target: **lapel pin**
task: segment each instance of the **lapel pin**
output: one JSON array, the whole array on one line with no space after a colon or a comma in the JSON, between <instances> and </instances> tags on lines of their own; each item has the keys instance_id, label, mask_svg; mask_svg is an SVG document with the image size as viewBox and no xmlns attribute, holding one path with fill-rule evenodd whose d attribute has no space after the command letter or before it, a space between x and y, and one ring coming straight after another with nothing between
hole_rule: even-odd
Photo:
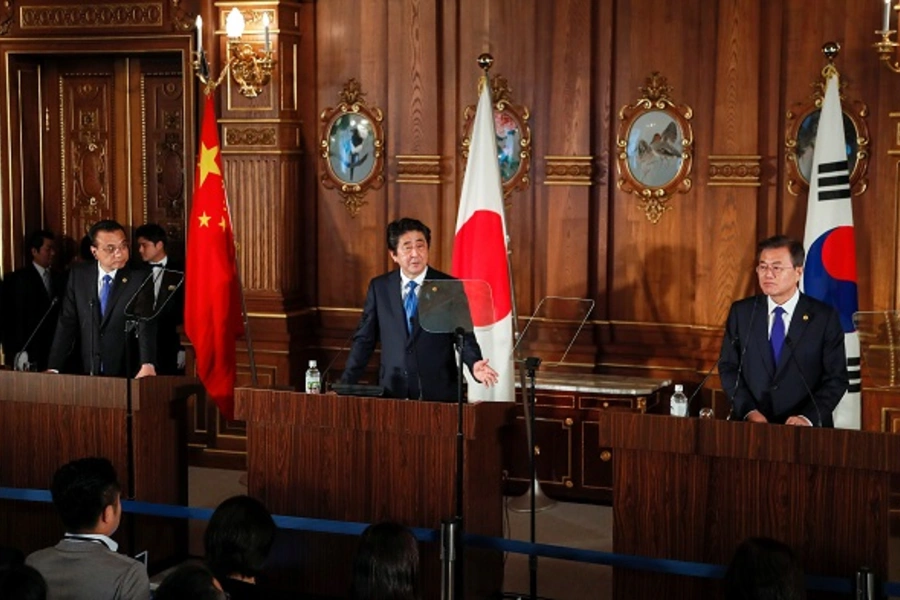
<instances>
[{"instance_id":1,"label":"lapel pin","mask_svg":"<svg viewBox=\"0 0 900 600\"><path fill-rule=\"evenodd\" d=\"M803 321L809 321L809 316L808 314L804 314L802 317Z\"/></svg>"},{"instance_id":2,"label":"lapel pin","mask_svg":"<svg viewBox=\"0 0 900 600\"><path fill-rule=\"evenodd\" d=\"M175 290L175 286L173 285L169 285L167 288L168 291L173 291Z\"/></svg>"},{"instance_id":3,"label":"lapel pin","mask_svg":"<svg viewBox=\"0 0 900 600\"><path fill-rule=\"evenodd\" d=\"M127 283L128 279L124 277L122 279L122 283Z\"/></svg>"},{"instance_id":4,"label":"lapel pin","mask_svg":"<svg viewBox=\"0 0 900 600\"><path fill-rule=\"evenodd\" d=\"M432 287L432 292L437 292L438 288L435 286Z\"/></svg>"}]
</instances>

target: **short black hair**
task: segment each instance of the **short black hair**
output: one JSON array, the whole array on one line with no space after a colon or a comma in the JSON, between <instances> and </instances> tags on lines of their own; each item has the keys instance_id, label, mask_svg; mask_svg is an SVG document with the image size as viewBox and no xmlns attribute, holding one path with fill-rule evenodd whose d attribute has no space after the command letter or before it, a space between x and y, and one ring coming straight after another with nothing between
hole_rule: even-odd
<instances>
[{"instance_id":1,"label":"short black hair","mask_svg":"<svg viewBox=\"0 0 900 600\"><path fill-rule=\"evenodd\" d=\"M94 261L95 259L91 250L92 245L93 247L93 241L90 235L86 234L82 239L79 246L79 255L83 261Z\"/></svg>"},{"instance_id":2,"label":"short black hair","mask_svg":"<svg viewBox=\"0 0 900 600\"><path fill-rule=\"evenodd\" d=\"M803 570L792 549L780 541L763 537L754 537L746 540L739 545L728 568L724 579L726 600L800 600L806 597L804 583Z\"/></svg>"},{"instance_id":3,"label":"short black hair","mask_svg":"<svg viewBox=\"0 0 900 600\"><path fill-rule=\"evenodd\" d=\"M31 249L32 250L39 252L44 244L44 240L47 239L54 241L55 237L54 233L46 229L40 229L31 233L28 237L26 243L26 251L30 254Z\"/></svg>"},{"instance_id":4,"label":"short black hair","mask_svg":"<svg viewBox=\"0 0 900 600\"><path fill-rule=\"evenodd\" d=\"M250 496L242 495L232 497L224 501L217 507L208 524L204 537L204 541L207 563L214 574L220 579L236 575L247 577L255 577L260 573L273 544L277 528L271 515L263 504Z\"/></svg>"},{"instance_id":5,"label":"short black hair","mask_svg":"<svg viewBox=\"0 0 900 600\"><path fill-rule=\"evenodd\" d=\"M225 594L214 586L215 578L208 568L200 564L188 563L177 568L166 576L160 584L154 595L154 600L220 600L225 598Z\"/></svg>"},{"instance_id":6,"label":"short black hair","mask_svg":"<svg viewBox=\"0 0 900 600\"><path fill-rule=\"evenodd\" d=\"M419 557L416 539L408 529L396 523L382 522L368 527L362 534L354 563L350 594L350 598L358 600L369 599L416 600L420 597L420 587L418 575Z\"/></svg>"},{"instance_id":7,"label":"short black hair","mask_svg":"<svg viewBox=\"0 0 900 600\"><path fill-rule=\"evenodd\" d=\"M75 533L89 531L95 527L107 506L116 504L121 490L114 467L107 458L90 457L72 461L59 468L53 476L51 491L53 502L68 532Z\"/></svg>"},{"instance_id":8,"label":"short black hair","mask_svg":"<svg viewBox=\"0 0 900 600\"><path fill-rule=\"evenodd\" d=\"M93 224L88 231L88 236L90 237L92 245L96 245L96 237L98 233L102 231L107 232L113 232L120 231L125 232L124 228L121 224L114 220L108 219L101 220Z\"/></svg>"},{"instance_id":9,"label":"short black hair","mask_svg":"<svg viewBox=\"0 0 900 600\"><path fill-rule=\"evenodd\" d=\"M802 243L794 239L784 235L775 235L759 242L757 246L757 262L759 261L761 254L764 250L772 250L782 248L787 248L791 257L792 266L797 267L802 267L805 259L805 251Z\"/></svg>"},{"instance_id":10,"label":"short black hair","mask_svg":"<svg viewBox=\"0 0 900 600\"><path fill-rule=\"evenodd\" d=\"M430 247L431 237L431 230L419 220L405 217L389 223L386 234L388 248L392 253L396 253L400 237L405 234L411 231L417 231L422 232L425 237L427 245Z\"/></svg>"},{"instance_id":11,"label":"short black hair","mask_svg":"<svg viewBox=\"0 0 900 600\"><path fill-rule=\"evenodd\" d=\"M0 598L8 600L46 600L48 593L48 589L45 581L40 572L28 565L20 564L5 570L0 570Z\"/></svg>"},{"instance_id":12,"label":"short black hair","mask_svg":"<svg viewBox=\"0 0 900 600\"><path fill-rule=\"evenodd\" d=\"M167 233L163 227L155 223L147 223L137 228L134 237L136 241L139 238L143 238L155 244L162 242L164 248L166 247L168 239Z\"/></svg>"}]
</instances>

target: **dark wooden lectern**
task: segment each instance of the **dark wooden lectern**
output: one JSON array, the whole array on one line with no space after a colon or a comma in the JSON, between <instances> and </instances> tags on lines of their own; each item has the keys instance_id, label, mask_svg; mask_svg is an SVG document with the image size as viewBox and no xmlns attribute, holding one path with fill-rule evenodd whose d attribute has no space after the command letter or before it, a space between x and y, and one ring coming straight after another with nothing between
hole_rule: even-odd
<instances>
[{"instance_id":1,"label":"dark wooden lectern","mask_svg":"<svg viewBox=\"0 0 900 600\"><path fill-rule=\"evenodd\" d=\"M48 489L55 469L70 460L90 456L104 456L114 464L123 489L123 497L152 502L183 505L187 504L187 483L185 419L185 398L201 389L196 379L183 377L154 377L137 380L6 371L0 371L0 487ZM151 565L161 566L182 559L187 553L187 522L139 515L123 520L116 538L128 554L148 549ZM56 543L63 533L61 524L51 505L4 501L0 506L0 543L16 547L27 553Z\"/></svg>"},{"instance_id":2,"label":"dark wooden lectern","mask_svg":"<svg viewBox=\"0 0 900 600\"><path fill-rule=\"evenodd\" d=\"M881 578L888 574L889 502L892 474L900 473L900 436L879 433L621 413L602 413L599 424L601 445L612 448L613 468L614 552L717 564L728 563L737 545L750 535L772 537L793 546L809 574L851 578L859 567L868 566ZM657 599L663 589L667 599L720 598L719 582L669 575L616 569L614 573L614 598Z\"/></svg>"},{"instance_id":3,"label":"dark wooden lectern","mask_svg":"<svg viewBox=\"0 0 900 600\"><path fill-rule=\"evenodd\" d=\"M263 501L272 513L355 522L391 520L413 527L439 528L442 520L455 513L454 483L456 458L457 405L444 403L322 395L240 388L236 392L236 416L247 422L249 494ZM512 409L512 403L477 403L464 406L464 515L466 532L495 536L502 536L501 429ZM347 592L356 540L345 536L304 535L292 565L287 565L306 592L341 596ZM501 554L472 550L467 553L466 598L486 597L501 590L503 570ZM422 555L422 578L428 599L436 596L440 584L438 552L427 548Z\"/></svg>"}]
</instances>

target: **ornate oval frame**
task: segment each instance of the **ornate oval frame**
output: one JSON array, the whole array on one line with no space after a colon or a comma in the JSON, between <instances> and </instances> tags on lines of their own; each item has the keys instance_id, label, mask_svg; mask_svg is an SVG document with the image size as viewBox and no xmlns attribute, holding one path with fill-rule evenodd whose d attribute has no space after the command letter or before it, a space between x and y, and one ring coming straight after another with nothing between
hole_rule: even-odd
<instances>
[{"instance_id":1,"label":"ornate oval frame","mask_svg":"<svg viewBox=\"0 0 900 600\"><path fill-rule=\"evenodd\" d=\"M336 107L323 109L319 119L323 124L320 137L320 180L324 188L337 190L347 211L353 218L367 202L363 198L369 190L380 188L384 182L384 135L382 111L376 107L369 107L364 99L365 94L356 78L350 78L339 95L340 102ZM358 177L357 169L365 169L364 175ZM336 163L340 168L341 173L335 168Z\"/></svg>"},{"instance_id":2,"label":"ornate oval frame","mask_svg":"<svg viewBox=\"0 0 900 600\"><path fill-rule=\"evenodd\" d=\"M531 132L529 124L530 114L528 108L513 101L510 88L505 77L498 74L491 78L492 105L494 110L494 122L498 145L498 158L501 168L501 175L504 199L514 191L527 188L530 184L531 152ZM464 112L463 138L461 146L461 153L464 160L468 159L471 136L477 105L469 105Z\"/></svg>"},{"instance_id":3,"label":"ornate oval frame","mask_svg":"<svg viewBox=\"0 0 900 600\"><path fill-rule=\"evenodd\" d=\"M811 129L809 119L814 117L820 112L824 98L826 81L824 73L819 80L813 83L814 93L804 101L795 103L786 116L785 149L786 173L786 186L789 193L796 196L809 190L809 181L803 170L807 154L811 154L809 142L809 135L815 140L815 129ZM845 97L844 90L846 82L842 79L839 92L845 127L845 140L849 146L856 148L850 152L855 160L850 173L851 193L857 197L866 191L868 184L867 175L870 137L866 119L869 113L866 105L861 101ZM848 120L854 128L852 135L846 129ZM814 126L817 128L817 118Z\"/></svg>"},{"instance_id":4,"label":"ornate oval frame","mask_svg":"<svg viewBox=\"0 0 900 600\"><path fill-rule=\"evenodd\" d=\"M675 103L669 96L672 89L658 72L653 72L640 89L643 94L634 104L623 106L618 113L620 121L617 138L617 187L638 197L639 205L650 222L657 223L665 212L671 209L669 198L676 193L686 193L693 186L690 178L693 156L693 133L690 121L693 115L690 106ZM644 129L634 130L636 124L646 128L650 138L641 135Z\"/></svg>"}]
</instances>

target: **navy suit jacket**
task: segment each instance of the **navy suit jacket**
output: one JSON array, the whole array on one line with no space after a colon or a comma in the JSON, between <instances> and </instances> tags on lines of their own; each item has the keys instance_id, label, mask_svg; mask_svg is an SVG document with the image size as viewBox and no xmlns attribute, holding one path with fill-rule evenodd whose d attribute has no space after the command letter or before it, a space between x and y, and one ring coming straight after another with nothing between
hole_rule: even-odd
<instances>
[{"instance_id":1,"label":"navy suit jacket","mask_svg":"<svg viewBox=\"0 0 900 600\"><path fill-rule=\"evenodd\" d=\"M100 314L98 291L98 262L92 261L74 265L71 270L49 358L49 368L62 371L80 333L82 366L85 374L90 373L101 374L109 376L133 376L139 368L138 364L151 363L156 365L156 325L154 321L143 322L138 325L138 341L136 350L126 352L126 342L131 343L134 333L126 335L126 309L131 301L139 295L150 295L143 303L153 304L153 289L152 282L142 288L142 284L149 274L149 270L133 269L128 265L117 271L105 315ZM129 370L126 363L126 354L131 354L132 366Z\"/></svg>"},{"instance_id":2,"label":"navy suit jacket","mask_svg":"<svg viewBox=\"0 0 900 600\"><path fill-rule=\"evenodd\" d=\"M363 372L378 342L382 345L378 382L385 390L386 396L452 402L457 400L458 371L452 333L432 333L424 330L416 319L412 333L408 334L402 296L400 270L396 269L371 280L359 325L353 339L353 344L341 379L342 383L357 383ZM467 332L464 337L463 361L471 371L475 362L483 359L473 332ZM452 279L449 275L428 267L425 280Z\"/></svg>"},{"instance_id":3,"label":"navy suit jacket","mask_svg":"<svg viewBox=\"0 0 900 600\"><path fill-rule=\"evenodd\" d=\"M732 410L736 418L743 419L753 410L758 410L772 423L784 423L789 416L804 415L814 425L833 427L832 413L848 387L848 378L843 331L835 308L801 293L791 321L778 364L775 364L768 337L768 306L765 294L743 299L732 304L728 318L719 367L721 383L726 394L732 401ZM807 385L815 399L810 398Z\"/></svg>"},{"instance_id":4,"label":"navy suit jacket","mask_svg":"<svg viewBox=\"0 0 900 600\"><path fill-rule=\"evenodd\" d=\"M7 364L13 366L16 354L23 349L28 352L30 362L40 370L47 369L48 356L52 342L59 312L59 304L50 311L52 298L62 296L65 285L65 275L51 272L51 286L52 294L48 295L42 279L34 265L29 263L26 267L18 269L8 277L3 288L4 295L3 308L4 315L3 336L4 350ZM28 348L23 348L31 333L35 333ZM35 330L46 313L47 316L39 330Z\"/></svg>"},{"instance_id":5,"label":"navy suit jacket","mask_svg":"<svg viewBox=\"0 0 900 600\"><path fill-rule=\"evenodd\" d=\"M184 371L177 368L177 356L182 347L178 327L183 324L184 310L184 263L169 258L166 269L160 275L162 279L158 296L155 301L154 310L157 329L157 375L183 375Z\"/></svg>"}]
</instances>

